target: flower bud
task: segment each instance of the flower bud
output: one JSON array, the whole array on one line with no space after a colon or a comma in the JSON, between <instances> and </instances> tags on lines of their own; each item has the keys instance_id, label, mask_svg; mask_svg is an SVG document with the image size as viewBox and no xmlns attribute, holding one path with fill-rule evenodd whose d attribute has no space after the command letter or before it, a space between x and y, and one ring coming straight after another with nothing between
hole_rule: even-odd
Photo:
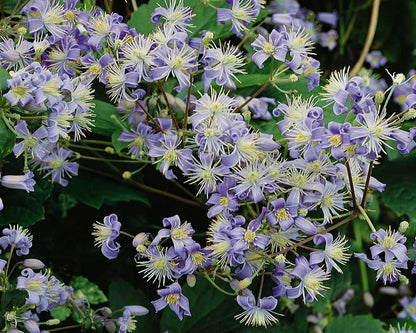
<instances>
[{"instance_id":1,"label":"flower bud","mask_svg":"<svg viewBox=\"0 0 416 333\"><path fill-rule=\"evenodd\" d=\"M96 311L101 313L101 315L108 317L112 315L112 310L108 307L104 307L97 309L98 310Z\"/></svg>"},{"instance_id":2,"label":"flower bud","mask_svg":"<svg viewBox=\"0 0 416 333\"><path fill-rule=\"evenodd\" d=\"M154 98L150 98L147 100L147 104L148 108L152 110L156 108L157 104L157 100Z\"/></svg>"},{"instance_id":3,"label":"flower bud","mask_svg":"<svg viewBox=\"0 0 416 333\"><path fill-rule=\"evenodd\" d=\"M22 35L25 35L27 32L27 28L25 27L19 27L17 30L18 33Z\"/></svg>"},{"instance_id":4,"label":"flower bud","mask_svg":"<svg viewBox=\"0 0 416 333\"><path fill-rule=\"evenodd\" d=\"M307 215L308 214L308 210L305 208L299 208L298 213L299 215L303 217Z\"/></svg>"},{"instance_id":5,"label":"flower bud","mask_svg":"<svg viewBox=\"0 0 416 333\"><path fill-rule=\"evenodd\" d=\"M105 152L109 154L114 154L115 152L114 148L109 146L105 147Z\"/></svg>"},{"instance_id":6,"label":"flower bud","mask_svg":"<svg viewBox=\"0 0 416 333\"><path fill-rule=\"evenodd\" d=\"M384 101L385 96L384 92L380 91L377 91L375 95L375 102L378 106L379 105Z\"/></svg>"},{"instance_id":7,"label":"flower bud","mask_svg":"<svg viewBox=\"0 0 416 333\"><path fill-rule=\"evenodd\" d=\"M364 292L363 296L363 300L365 305L371 308L374 306L374 299L371 293L367 291L365 292Z\"/></svg>"},{"instance_id":8,"label":"flower bud","mask_svg":"<svg viewBox=\"0 0 416 333\"><path fill-rule=\"evenodd\" d=\"M412 108L410 109L402 116L402 120L404 121L406 120L410 120L416 118L416 110Z\"/></svg>"},{"instance_id":9,"label":"flower bud","mask_svg":"<svg viewBox=\"0 0 416 333\"><path fill-rule=\"evenodd\" d=\"M404 233L405 233L409 226L409 222L407 221L402 221L399 226L399 232L403 234Z\"/></svg>"},{"instance_id":10,"label":"flower bud","mask_svg":"<svg viewBox=\"0 0 416 333\"><path fill-rule=\"evenodd\" d=\"M406 276L402 275L399 276L399 281L406 285L409 284L409 280Z\"/></svg>"},{"instance_id":11,"label":"flower bud","mask_svg":"<svg viewBox=\"0 0 416 333\"><path fill-rule=\"evenodd\" d=\"M23 265L25 268L29 268L37 270L43 269L45 266L43 262L37 259L27 259L23 260Z\"/></svg>"},{"instance_id":12,"label":"flower bud","mask_svg":"<svg viewBox=\"0 0 416 333\"><path fill-rule=\"evenodd\" d=\"M284 255L282 254L280 254L275 257L275 261L280 264L285 262L286 259Z\"/></svg>"},{"instance_id":13,"label":"flower bud","mask_svg":"<svg viewBox=\"0 0 416 333\"><path fill-rule=\"evenodd\" d=\"M398 289L393 287L388 286L384 286L380 288L379 287L379 292L386 295L393 296L398 295Z\"/></svg>"},{"instance_id":14,"label":"flower bud","mask_svg":"<svg viewBox=\"0 0 416 333\"><path fill-rule=\"evenodd\" d=\"M31 333L39 333L40 331L39 325L38 324L35 320L31 319L28 319L24 321L24 325L27 330Z\"/></svg>"},{"instance_id":15,"label":"flower bud","mask_svg":"<svg viewBox=\"0 0 416 333\"><path fill-rule=\"evenodd\" d=\"M194 274L189 274L186 276L186 280L189 287L193 288L196 284L196 278Z\"/></svg>"},{"instance_id":16,"label":"flower bud","mask_svg":"<svg viewBox=\"0 0 416 333\"><path fill-rule=\"evenodd\" d=\"M298 76L296 74L292 74L289 76L289 80L292 82L294 82L298 81Z\"/></svg>"},{"instance_id":17,"label":"flower bud","mask_svg":"<svg viewBox=\"0 0 416 333\"><path fill-rule=\"evenodd\" d=\"M132 245L137 249L138 246L143 245L149 240L149 237L147 233L142 232L138 234L133 238Z\"/></svg>"},{"instance_id":18,"label":"flower bud","mask_svg":"<svg viewBox=\"0 0 416 333\"><path fill-rule=\"evenodd\" d=\"M202 46L206 46L210 44L213 39L214 35L213 32L209 31L208 31L204 34L206 35L202 38L201 43Z\"/></svg>"},{"instance_id":19,"label":"flower bud","mask_svg":"<svg viewBox=\"0 0 416 333\"><path fill-rule=\"evenodd\" d=\"M241 289L244 289L251 285L252 281L250 278L246 278L244 279L240 281L239 280L239 285Z\"/></svg>"},{"instance_id":20,"label":"flower bud","mask_svg":"<svg viewBox=\"0 0 416 333\"><path fill-rule=\"evenodd\" d=\"M142 306L136 305L132 305L134 306L124 306L123 308L123 312L125 311L129 311L132 316L141 316L146 315L149 311L148 309Z\"/></svg>"},{"instance_id":21,"label":"flower bud","mask_svg":"<svg viewBox=\"0 0 416 333\"><path fill-rule=\"evenodd\" d=\"M112 321L108 321L104 323L104 326L107 331L107 332L111 333L115 333L116 331L116 326L114 322Z\"/></svg>"},{"instance_id":22,"label":"flower bud","mask_svg":"<svg viewBox=\"0 0 416 333\"><path fill-rule=\"evenodd\" d=\"M406 79L405 75L403 73L399 73L397 74L393 74L392 79L393 77L393 86L397 86L404 82Z\"/></svg>"},{"instance_id":23,"label":"flower bud","mask_svg":"<svg viewBox=\"0 0 416 333\"><path fill-rule=\"evenodd\" d=\"M49 326L57 325L60 324L60 320L55 318L56 319L53 319L47 320L45 324Z\"/></svg>"},{"instance_id":24,"label":"flower bud","mask_svg":"<svg viewBox=\"0 0 416 333\"><path fill-rule=\"evenodd\" d=\"M165 101L165 96L163 94L159 95L159 98L164 105L173 105L175 101L175 97L171 94L169 93L165 93L166 95L166 99Z\"/></svg>"},{"instance_id":25,"label":"flower bud","mask_svg":"<svg viewBox=\"0 0 416 333\"><path fill-rule=\"evenodd\" d=\"M126 179L130 179L132 175L131 172L127 171L125 171L124 173L123 171L122 178L128 180Z\"/></svg>"},{"instance_id":26,"label":"flower bud","mask_svg":"<svg viewBox=\"0 0 416 333\"><path fill-rule=\"evenodd\" d=\"M251 112L248 110L244 111L243 110L242 115L243 117L246 122L249 123L251 119Z\"/></svg>"},{"instance_id":27,"label":"flower bud","mask_svg":"<svg viewBox=\"0 0 416 333\"><path fill-rule=\"evenodd\" d=\"M180 111L185 112L186 106L185 102L181 99L177 97L175 97L173 105L175 109L176 109Z\"/></svg>"}]
</instances>

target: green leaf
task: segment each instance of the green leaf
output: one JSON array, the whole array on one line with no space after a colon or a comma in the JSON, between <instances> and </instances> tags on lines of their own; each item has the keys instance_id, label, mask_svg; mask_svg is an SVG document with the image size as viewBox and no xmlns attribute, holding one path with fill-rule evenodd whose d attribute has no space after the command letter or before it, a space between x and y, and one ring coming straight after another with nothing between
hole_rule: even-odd
<instances>
[{"instance_id":1,"label":"green leaf","mask_svg":"<svg viewBox=\"0 0 416 333\"><path fill-rule=\"evenodd\" d=\"M122 132L122 130L120 129L114 132L113 133L111 139L112 144L116 152L119 153L125 148L129 145L129 142L120 142L118 139Z\"/></svg>"},{"instance_id":2,"label":"green leaf","mask_svg":"<svg viewBox=\"0 0 416 333\"><path fill-rule=\"evenodd\" d=\"M188 285L182 286L183 294L189 299L192 316L190 317L184 316L182 321L168 308L164 310L161 323L161 331L169 330L170 333L184 332L189 333L193 332L198 333L204 332L209 333L216 332L220 326L222 331L225 332L240 326L238 322L232 317L240 311L233 297L226 296L212 287L206 279L198 276L196 286L191 289ZM225 283L224 288L229 288Z\"/></svg>"},{"instance_id":3,"label":"green leaf","mask_svg":"<svg viewBox=\"0 0 416 333\"><path fill-rule=\"evenodd\" d=\"M85 297L89 303L94 304L98 304L109 301L105 295L95 283L90 282L87 278L80 276L75 276L71 281L70 286L72 286L74 290L74 295L80 295L80 291Z\"/></svg>"},{"instance_id":4,"label":"green leaf","mask_svg":"<svg viewBox=\"0 0 416 333\"><path fill-rule=\"evenodd\" d=\"M98 134L102 135L111 136L114 131L121 128L117 124L111 117L113 115L121 121L118 113L115 106L109 103L99 100L94 100L95 107L94 109L96 117L94 119L94 125L95 125L92 129L92 131Z\"/></svg>"},{"instance_id":5,"label":"green leaf","mask_svg":"<svg viewBox=\"0 0 416 333\"><path fill-rule=\"evenodd\" d=\"M387 332L383 328L383 322L377 319L374 319L365 315L354 316L348 315L341 318L337 318L330 322L327 327L325 331L327 333L360 333L364 332L379 333L383 333Z\"/></svg>"},{"instance_id":6,"label":"green leaf","mask_svg":"<svg viewBox=\"0 0 416 333\"><path fill-rule=\"evenodd\" d=\"M1 91L4 91L8 89L7 80L11 78L9 72L2 67L0 67L0 87Z\"/></svg>"},{"instance_id":7,"label":"green leaf","mask_svg":"<svg viewBox=\"0 0 416 333\"><path fill-rule=\"evenodd\" d=\"M76 177L72 178L67 187L61 189L61 192L69 195L78 201L93 208L99 209L106 202L110 203L121 202L138 201L147 205L150 206L149 202L145 194L136 189L124 184L111 180L96 176L83 174Z\"/></svg>"},{"instance_id":8,"label":"green leaf","mask_svg":"<svg viewBox=\"0 0 416 333\"><path fill-rule=\"evenodd\" d=\"M57 306L50 311L51 316L56 319L59 319L61 322L67 319L71 314L71 310L68 308L64 306Z\"/></svg>"},{"instance_id":9,"label":"green leaf","mask_svg":"<svg viewBox=\"0 0 416 333\"><path fill-rule=\"evenodd\" d=\"M5 124L3 119L0 119L0 158L4 158L5 157L11 153L15 144L16 137L15 136L7 127L7 125Z\"/></svg>"},{"instance_id":10,"label":"green leaf","mask_svg":"<svg viewBox=\"0 0 416 333\"><path fill-rule=\"evenodd\" d=\"M153 31L155 27L155 23L152 23L150 19L152 15L154 10L157 6L158 1L154 0L150 0L147 4L143 4L139 6L137 10L133 12L129 21L128 20L128 25L136 29L140 33L146 35Z\"/></svg>"},{"instance_id":11,"label":"green leaf","mask_svg":"<svg viewBox=\"0 0 416 333\"><path fill-rule=\"evenodd\" d=\"M43 178L37 178L36 181L37 181L34 192L28 193L22 190L10 189L2 187L0 189L0 197L3 200L4 208L0 213L0 225L17 224L25 227L33 224L45 218L45 213L44 204L49 197L51 193L53 186L49 179Z\"/></svg>"},{"instance_id":12,"label":"green leaf","mask_svg":"<svg viewBox=\"0 0 416 333\"><path fill-rule=\"evenodd\" d=\"M262 85L269 79L270 75L266 74L247 74L243 75L236 75L237 78L236 83L237 88L240 88L252 86L258 86Z\"/></svg>"},{"instance_id":13,"label":"green leaf","mask_svg":"<svg viewBox=\"0 0 416 333\"><path fill-rule=\"evenodd\" d=\"M411 229L414 229L416 224L416 205L413 204L416 200L416 192L414 188L414 185L416 181L416 175L413 171L416 167L416 156L407 156L396 160L387 162L377 169L375 171L375 175L378 180L386 184L385 191L379 194L385 204L391 208L397 215L409 215Z\"/></svg>"},{"instance_id":14,"label":"green leaf","mask_svg":"<svg viewBox=\"0 0 416 333\"><path fill-rule=\"evenodd\" d=\"M158 325L154 325L157 323L157 317L154 311L154 308L150 301L140 289L134 288L131 284L126 281L119 278L112 281L109 287L109 302L111 307L114 311L122 308L128 305L139 305L143 306L149 310L149 313L147 315L140 317L136 317L138 329L136 331L140 328L140 332L160 332Z\"/></svg>"}]
</instances>

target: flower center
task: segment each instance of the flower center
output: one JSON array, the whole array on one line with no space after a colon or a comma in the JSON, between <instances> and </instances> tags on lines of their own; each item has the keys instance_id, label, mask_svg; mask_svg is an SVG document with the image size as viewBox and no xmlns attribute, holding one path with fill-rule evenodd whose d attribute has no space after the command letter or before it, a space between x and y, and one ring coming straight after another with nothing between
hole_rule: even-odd
<instances>
[{"instance_id":1,"label":"flower center","mask_svg":"<svg viewBox=\"0 0 416 333\"><path fill-rule=\"evenodd\" d=\"M341 135L337 134L332 136L331 136L329 140L330 145L334 147L338 147L342 143L342 139Z\"/></svg>"},{"instance_id":2,"label":"flower center","mask_svg":"<svg viewBox=\"0 0 416 333\"><path fill-rule=\"evenodd\" d=\"M178 304L179 302L180 295L178 294L169 294L164 297L166 302L168 303L166 304Z\"/></svg>"},{"instance_id":3,"label":"flower center","mask_svg":"<svg viewBox=\"0 0 416 333\"><path fill-rule=\"evenodd\" d=\"M222 196L221 198L220 196L219 202L221 206L226 207L228 206L229 202L230 201L228 197L224 196Z\"/></svg>"},{"instance_id":4,"label":"flower center","mask_svg":"<svg viewBox=\"0 0 416 333\"><path fill-rule=\"evenodd\" d=\"M244 241L248 243L252 243L255 240L256 234L255 232L249 229L245 232L243 239L244 237Z\"/></svg>"},{"instance_id":5,"label":"flower center","mask_svg":"<svg viewBox=\"0 0 416 333\"><path fill-rule=\"evenodd\" d=\"M275 211L275 215L278 221L286 220L289 216L289 215L288 211L284 208L280 208L282 209L279 209Z\"/></svg>"}]
</instances>

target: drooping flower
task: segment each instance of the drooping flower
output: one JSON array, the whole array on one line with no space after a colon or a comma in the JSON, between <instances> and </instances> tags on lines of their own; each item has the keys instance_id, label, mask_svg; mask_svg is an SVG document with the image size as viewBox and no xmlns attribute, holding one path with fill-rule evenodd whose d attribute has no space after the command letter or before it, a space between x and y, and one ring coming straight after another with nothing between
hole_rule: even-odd
<instances>
[{"instance_id":1,"label":"drooping flower","mask_svg":"<svg viewBox=\"0 0 416 333\"><path fill-rule=\"evenodd\" d=\"M288 45L284 34L274 29L270 34L267 39L260 34L256 39L251 45L254 49L256 51L252 57L253 62L260 68L264 67L263 63L269 58L272 57L279 61L284 61L286 57L287 49Z\"/></svg>"},{"instance_id":2,"label":"drooping flower","mask_svg":"<svg viewBox=\"0 0 416 333\"><path fill-rule=\"evenodd\" d=\"M232 23L231 31L235 33L236 36L241 37L243 36L242 31L246 30L250 22L258 15L259 11L259 7L257 1L249 0L232 0L227 2L232 2L232 8L217 8L217 21L223 24L230 22Z\"/></svg>"},{"instance_id":3,"label":"drooping flower","mask_svg":"<svg viewBox=\"0 0 416 333\"><path fill-rule=\"evenodd\" d=\"M168 286L164 289L157 290L158 295L162 298L151 302L155 308L156 312L158 312L168 306L178 317L181 321L183 319L183 315L191 316L188 299L182 294L182 290L180 284L176 282Z\"/></svg>"},{"instance_id":4,"label":"drooping flower","mask_svg":"<svg viewBox=\"0 0 416 333\"><path fill-rule=\"evenodd\" d=\"M117 258L120 248L120 244L113 241L120 235L120 230L121 224L118 220L118 216L116 214L112 214L103 218L103 223L95 222L93 225L94 230L92 234L95 238L95 246L99 246L103 255L109 259L113 259Z\"/></svg>"},{"instance_id":5,"label":"drooping flower","mask_svg":"<svg viewBox=\"0 0 416 333\"><path fill-rule=\"evenodd\" d=\"M322 291L328 288L323 285L324 281L329 279L329 275L324 271L319 266L314 264L310 264L306 258L302 256L296 257L296 265L290 273L289 275L293 278L299 278L300 280L299 284L295 287L287 287L287 294L289 298L296 298L302 295L305 303L308 301L316 300L318 295L322 295Z\"/></svg>"},{"instance_id":6,"label":"drooping flower","mask_svg":"<svg viewBox=\"0 0 416 333\"><path fill-rule=\"evenodd\" d=\"M260 298L257 303L254 296L247 288L245 291L245 295L237 295L237 303L245 310L240 314L235 316L235 318L246 325L251 326L262 326L266 327L273 324L279 320L274 316L278 313L273 312L277 305L277 299L271 296Z\"/></svg>"},{"instance_id":7,"label":"drooping flower","mask_svg":"<svg viewBox=\"0 0 416 333\"><path fill-rule=\"evenodd\" d=\"M9 246L15 247L17 256L26 255L29 253L29 250L32 246L32 242L33 236L29 233L28 229L24 229L20 226L11 226L10 224L9 228L6 228L2 230L4 236L0 237L0 245L4 250Z\"/></svg>"},{"instance_id":8,"label":"drooping flower","mask_svg":"<svg viewBox=\"0 0 416 333\"><path fill-rule=\"evenodd\" d=\"M30 171L23 175L8 175L2 176L0 177L0 181L1 185L8 188L25 190L26 192L30 192L34 191L34 186L36 183L32 176L34 176L33 172Z\"/></svg>"},{"instance_id":9,"label":"drooping flower","mask_svg":"<svg viewBox=\"0 0 416 333\"><path fill-rule=\"evenodd\" d=\"M344 236L339 235L334 241L332 234L328 233L324 234L319 234L315 235L314 239L314 243L317 245L325 243L325 249L321 251L317 251L311 252L310 257L310 264L318 264L325 260L327 271L328 272L332 271L333 266L338 272L342 273L342 269L338 266L337 262L338 263L345 265L349 259L349 257L352 255L347 253L349 246L346 246L347 241Z\"/></svg>"}]
</instances>

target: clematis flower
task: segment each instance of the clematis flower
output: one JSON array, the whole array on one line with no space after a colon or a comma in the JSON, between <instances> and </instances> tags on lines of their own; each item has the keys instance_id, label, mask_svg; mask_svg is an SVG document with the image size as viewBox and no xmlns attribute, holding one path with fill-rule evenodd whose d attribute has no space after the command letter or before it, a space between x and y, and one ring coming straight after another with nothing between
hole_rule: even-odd
<instances>
[{"instance_id":1,"label":"clematis flower","mask_svg":"<svg viewBox=\"0 0 416 333\"><path fill-rule=\"evenodd\" d=\"M272 311L277 307L277 299L272 296L260 298L257 303L254 296L247 288L245 291L245 295L241 295L237 296L237 302L245 311L240 314L235 316L235 318L246 325L253 326L263 326L267 328L268 325L272 325L278 321L275 316L276 312Z\"/></svg>"},{"instance_id":2,"label":"clematis flower","mask_svg":"<svg viewBox=\"0 0 416 333\"><path fill-rule=\"evenodd\" d=\"M93 224L94 232L93 230L92 234L95 238L95 246L101 247L101 251L104 256L109 259L115 259L118 255L120 248L120 244L113 241L119 236L121 224L118 220L118 216L115 214L111 214L111 215L104 217L103 223L97 222Z\"/></svg>"},{"instance_id":3,"label":"clematis flower","mask_svg":"<svg viewBox=\"0 0 416 333\"><path fill-rule=\"evenodd\" d=\"M158 300L150 302L155 307L156 313L168 306L178 317L181 321L183 319L183 315L191 316L188 299L182 294L182 290L179 284L176 282L163 289L157 290L158 295L162 297Z\"/></svg>"}]
</instances>

